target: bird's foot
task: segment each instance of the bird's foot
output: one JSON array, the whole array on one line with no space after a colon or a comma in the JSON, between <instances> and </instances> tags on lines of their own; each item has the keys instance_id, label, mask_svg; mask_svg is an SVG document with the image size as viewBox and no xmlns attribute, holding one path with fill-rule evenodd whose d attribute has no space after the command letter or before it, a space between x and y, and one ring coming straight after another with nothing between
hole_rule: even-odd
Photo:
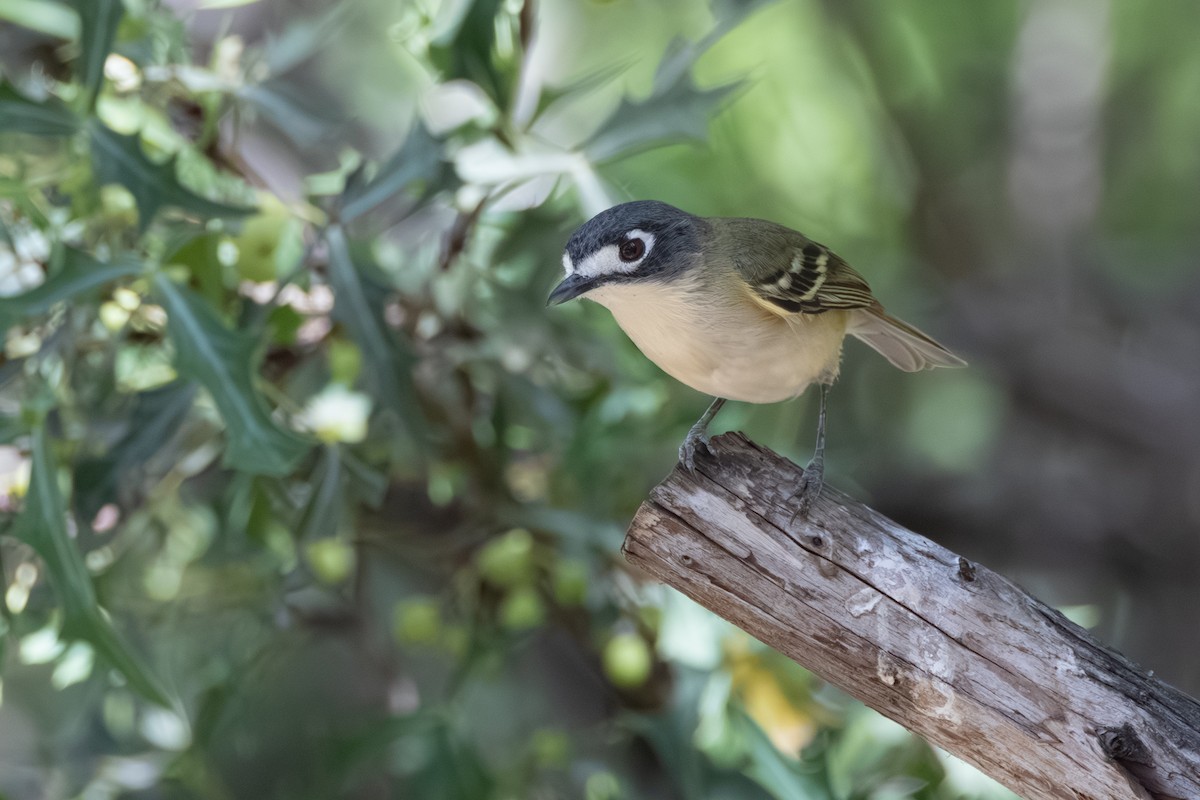
<instances>
[{"instance_id":1,"label":"bird's foot","mask_svg":"<svg viewBox=\"0 0 1200 800\"><path fill-rule=\"evenodd\" d=\"M711 454L713 453L708 436L703 428L693 427L679 448L679 462L688 472L695 473L695 458L698 451L703 450Z\"/></svg>"},{"instance_id":2,"label":"bird's foot","mask_svg":"<svg viewBox=\"0 0 1200 800\"><path fill-rule=\"evenodd\" d=\"M804 470L802 475L800 489L792 498L798 502L791 519L794 524L796 519L806 520L822 489L824 464L822 458L814 458Z\"/></svg>"}]
</instances>

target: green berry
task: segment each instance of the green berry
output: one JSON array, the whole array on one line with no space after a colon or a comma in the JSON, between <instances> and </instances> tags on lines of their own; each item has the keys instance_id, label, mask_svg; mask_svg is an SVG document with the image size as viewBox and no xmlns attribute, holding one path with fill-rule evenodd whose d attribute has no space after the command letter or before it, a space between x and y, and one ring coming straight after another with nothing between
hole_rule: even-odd
<instances>
[{"instance_id":1,"label":"green berry","mask_svg":"<svg viewBox=\"0 0 1200 800\"><path fill-rule=\"evenodd\" d=\"M529 584L534 574L533 552L534 540L529 531L521 528L511 530L487 543L478 553L477 563L481 573L488 582L500 587L513 587Z\"/></svg>"},{"instance_id":2,"label":"green berry","mask_svg":"<svg viewBox=\"0 0 1200 800\"><path fill-rule=\"evenodd\" d=\"M514 630L525 630L537 627L543 623L545 618L545 606L540 596L534 588L526 586L515 589L505 599L500 608L500 620L505 627Z\"/></svg>"},{"instance_id":3,"label":"green berry","mask_svg":"<svg viewBox=\"0 0 1200 800\"><path fill-rule=\"evenodd\" d=\"M570 756L570 739L563 731L549 728L542 728L534 731L530 741L530 749L536 763L541 767L564 767L568 764Z\"/></svg>"},{"instance_id":4,"label":"green berry","mask_svg":"<svg viewBox=\"0 0 1200 800\"><path fill-rule=\"evenodd\" d=\"M584 602L587 593L589 576L587 566L582 562L571 559L562 559L555 565L553 575L553 590L556 601L562 606L573 606L580 605Z\"/></svg>"},{"instance_id":5,"label":"green berry","mask_svg":"<svg viewBox=\"0 0 1200 800\"><path fill-rule=\"evenodd\" d=\"M355 567L355 552L344 540L336 538L324 538L309 543L305 549L305 556L314 575L322 582L331 585L341 583L349 577Z\"/></svg>"},{"instance_id":6,"label":"green berry","mask_svg":"<svg viewBox=\"0 0 1200 800\"><path fill-rule=\"evenodd\" d=\"M648 645L642 637L634 633L622 633L615 636L608 642L603 651L603 664L605 673L614 685L623 688L635 688L642 685L650 676L653 664L652 654Z\"/></svg>"},{"instance_id":7,"label":"green berry","mask_svg":"<svg viewBox=\"0 0 1200 800\"><path fill-rule=\"evenodd\" d=\"M417 644L429 644L436 641L442 629L442 621L439 607L434 601L428 598L402 601L395 606L393 620L393 630L396 640L402 643Z\"/></svg>"}]
</instances>

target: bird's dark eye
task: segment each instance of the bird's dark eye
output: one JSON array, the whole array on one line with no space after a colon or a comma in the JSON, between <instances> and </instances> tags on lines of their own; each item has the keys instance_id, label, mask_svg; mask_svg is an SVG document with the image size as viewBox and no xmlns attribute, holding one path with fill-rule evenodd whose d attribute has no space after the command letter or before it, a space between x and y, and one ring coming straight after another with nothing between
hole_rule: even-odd
<instances>
[{"instance_id":1,"label":"bird's dark eye","mask_svg":"<svg viewBox=\"0 0 1200 800\"><path fill-rule=\"evenodd\" d=\"M619 256L623 262L634 262L641 258L645 252L645 244L643 240L639 238L631 238L621 244L619 250Z\"/></svg>"}]
</instances>

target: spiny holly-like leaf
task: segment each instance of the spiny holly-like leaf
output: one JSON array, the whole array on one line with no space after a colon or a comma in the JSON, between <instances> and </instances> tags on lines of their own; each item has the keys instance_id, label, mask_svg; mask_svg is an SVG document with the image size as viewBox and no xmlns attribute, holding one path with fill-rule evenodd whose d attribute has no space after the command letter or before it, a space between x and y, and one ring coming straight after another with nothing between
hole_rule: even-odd
<instances>
[{"instance_id":1,"label":"spiny holly-like leaf","mask_svg":"<svg viewBox=\"0 0 1200 800\"><path fill-rule=\"evenodd\" d=\"M390 482L387 474L355 456L353 452L344 448L339 448L338 455L348 478L353 496L371 508L378 509L385 498Z\"/></svg>"},{"instance_id":2,"label":"spiny holly-like leaf","mask_svg":"<svg viewBox=\"0 0 1200 800\"><path fill-rule=\"evenodd\" d=\"M304 541L334 536L338 533L346 508L355 508L357 500L373 508L378 508L388 487L388 477L371 466L356 458L351 450L338 445L323 445L305 482L312 488L293 530L297 539Z\"/></svg>"},{"instance_id":3,"label":"spiny holly-like leaf","mask_svg":"<svg viewBox=\"0 0 1200 800\"><path fill-rule=\"evenodd\" d=\"M414 356L402 348L384 320L383 301L387 291L382 284L371 279L356 265L343 229L335 224L325 232L329 251L329 277L335 299L333 315L349 332L360 348L369 366L365 371L373 395L384 407L394 410L401 423L408 425L412 440L419 445L425 440L418 426L422 416L411 375Z\"/></svg>"},{"instance_id":4,"label":"spiny holly-like leaf","mask_svg":"<svg viewBox=\"0 0 1200 800\"><path fill-rule=\"evenodd\" d=\"M538 100L529 121L530 126L560 101L567 98L580 97L612 81L630 66L626 61L617 61L594 70L572 83L561 87L543 86L539 88Z\"/></svg>"},{"instance_id":5,"label":"spiny holly-like leaf","mask_svg":"<svg viewBox=\"0 0 1200 800\"><path fill-rule=\"evenodd\" d=\"M184 187L177 179L173 157L161 164L153 162L144 152L138 136L120 134L93 119L89 124L94 171L100 184L118 183L128 189L133 196L138 209L140 230L144 231L161 208L165 206L173 207L203 218L237 218L256 213L253 207L235 206L206 199Z\"/></svg>"},{"instance_id":6,"label":"spiny holly-like leaf","mask_svg":"<svg viewBox=\"0 0 1200 800\"><path fill-rule=\"evenodd\" d=\"M615 112L593 135L583 150L592 161L601 162L638 150L670 142L685 140L703 140L707 135L709 121L716 107L737 88L736 84L700 90L692 82L690 68L701 49L695 45L675 44L658 69L651 94L642 101L623 100Z\"/></svg>"},{"instance_id":7,"label":"spiny holly-like leaf","mask_svg":"<svg viewBox=\"0 0 1200 800\"><path fill-rule=\"evenodd\" d=\"M73 4L79 13L81 22L80 41L81 52L76 73L83 86L87 110L91 111L95 104L104 76L104 64L111 50L118 26L124 13L123 0L74 0Z\"/></svg>"},{"instance_id":8,"label":"spiny holly-like leaf","mask_svg":"<svg viewBox=\"0 0 1200 800\"><path fill-rule=\"evenodd\" d=\"M706 49L756 11L769 5L776 0L714 0L711 4L712 15L716 22L714 29L699 42L701 52Z\"/></svg>"},{"instance_id":9,"label":"spiny holly-like leaf","mask_svg":"<svg viewBox=\"0 0 1200 800\"><path fill-rule=\"evenodd\" d=\"M71 298L120 278L141 273L142 265L128 257L111 263L100 262L88 254L72 248L67 247L63 249L58 269L51 272L42 284L22 294L0 299L0 328L6 329L18 319L46 312L57 303Z\"/></svg>"},{"instance_id":10,"label":"spiny holly-like leaf","mask_svg":"<svg viewBox=\"0 0 1200 800\"><path fill-rule=\"evenodd\" d=\"M128 417L128 427L124 435L100 458L90 459L79 464L75 474L75 488L76 506L81 517L90 520L105 503L117 500L118 489L123 483L140 479L141 467L171 439L192 408L196 392L196 385L190 381L178 380L164 386L139 393Z\"/></svg>"},{"instance_id":11,"label":"spiny holly-like leaf","mask_svg":"<svg viewBox=\"0 0 1200 800\"><path fill-rule=\"evenodd\" d=\"M337 128L339 121L336 116L336 110L312 95L302 84L294 86L286 81L272 81L259 84L249 84L235 92L238 97L254 105L262 115L271 121L279 131L303 149L313 147Z\"/></svg>"},{"instance_id":12,"label":"spiny holly-like leaf","mask_svg":"<svg viewBox=\"0 0 1200 800\"><path fill-rule=\"evenodd\" d=\"M397 152L380 167L377 173L368 183L348 185L343 196L343 204L340 216L343 221L350 221L372 210L397 194L414 181L423 179L428 181L436 176L443 165L439 141L427 132L422 125L417 124Z\"/></svg>"},{"instance_id":13,"label":"spiny holly-like leaf","mask_svg":"<svg viewBox=\"0 0 1200 800\"><path fill-rule=\"evenodd\" d=\"M18 537L33 547L44 562L56 589L61 595L69 616L76 616L95 606L96 599L90 576L76 547L67 531L64 506L57 480L56 469L49 451L45 429L43 424L34 429L29 491L26 500L26 505L16 529Z\"/></svg>"},{"instance_id":14,"label":"spiny holly-like leaf","mask_svg":"<svg viewBox=\"0 0 1200 800\"><path fill-rule=\"evenodd\" d=\"M264 401L254 386L256 339L226 327L212 307L191 290L177 285L161 273L155 276L155 287L168 313L168 334L176 349L176 366L181 373L199 382L212 396L227 427L227 439L224 463L245 472L272 475L288 474L309 446L305 440L277 425L271 417Z\"/></svg>"},{"instance_id":15,"label":"spiny holly-like leaf","mask_svg":"<svg viewBox=\"0 0 1200 800\"><path fill-rule=\"evenodd\" d=\"M332 3L320 12L308 16L294 15L278 34L268 31L265 41L265 59L268 75L279 76L291 71L312 57L325 51L331 41L335 41L348 22L358 11L352 3Z\"/></svg>"},{"instance_id":16,"label":"spiny holly-like leaf","mask_svg":"<svg viewBox=\"0 0 1200 800\"><path fill-rule=\"evenodd\" d=\"M44 562L47 573L62 603L64 617L62 638L86 640L112 666L124 675L131 685L148 699L163 705L169 704L166 695L158 681L123 641L100 610L90 576L79 551L68 532L66 507L58 485L55 465L50 451L44 424L40 424L34 429L30 483L25 507L15 528L15 535L34 549Z\"/></svg>"},{"instance_id":17,"label":"spiny holly-like leaf","mask_svg":"<svg viewBox=\"0 0 1200 800\"><path fill-rule=\"evenodd\" d=\"M0 83L0 132L16 132L51 137L72 135L79 130L80 121L67 107L54 97L40 103L24 97L8 84Z\"/></svg>"},{"instance_id":18,"label":"spiny holly-like leaf","mask_svg":"<svg viewBox=\"0 0 1200 800\"><path fill-rule=\"evenodd\" d=\"M706 139L709 119L717 107L740 86L736 83L704 90L696 88L691 78L691 71L697 59L719 39L749 14L766 4L767 0L722 0L714 9L719 22L708 35L694 43L680 38L672 42L657 68L652 91L648 97L640 101L623 100L619 107L593 135L583 150L593 161L600 162L635 151L674 141Z\"/></svg>"},{"instance_id":19,"label":"spiny holly-like leaf","mask_svg":"<svg viewBox=\"0 0 1200 800\"><path fill-rule=\"evenodd\" d=\"M308 481L312 488L312 492L297 524L296 537L303 541L337 535L343 511L347 476L336 446L327 445L322 450Z\"/></svg>"},{"instance_id":20,"label":"spiny holly-like leaf","mask_svg":"<svg viewBox=\"0 0 1200 800\"><path fill-rule=\"evenodd\" d=\"M466 5L466 10L453 33L431 44L430 58L440 69L444 80L462 78L474 82L486 92L498 108L505 109L511 98L511 77L498 70L493 57L497 26L497 17L503 5L501 0L480 0Z\"/></svg>"}]
</instances>

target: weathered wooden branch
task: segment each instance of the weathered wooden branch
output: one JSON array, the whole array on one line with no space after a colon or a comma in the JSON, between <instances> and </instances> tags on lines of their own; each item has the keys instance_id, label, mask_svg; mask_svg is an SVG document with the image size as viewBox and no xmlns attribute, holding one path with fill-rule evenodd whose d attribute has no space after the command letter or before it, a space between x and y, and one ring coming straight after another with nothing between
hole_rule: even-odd
<instances>
[{"instance_id":1,"label":"weathered wooden branch","mask_svg":"<svg viewBox=\"0 0 1200 800\"><path fill-rule=\"evenodd\" d=\"M656 488L635 517L623 546L627 559L899 723L981 769L1025 798L1200 800L1200 703L1154 678L1003 577L905 529L827 486L806 521L792 521L801 468L733 433L714 438L715 456L702 456L695 476L678 469Z\"/></svg>"}]
</instances>

